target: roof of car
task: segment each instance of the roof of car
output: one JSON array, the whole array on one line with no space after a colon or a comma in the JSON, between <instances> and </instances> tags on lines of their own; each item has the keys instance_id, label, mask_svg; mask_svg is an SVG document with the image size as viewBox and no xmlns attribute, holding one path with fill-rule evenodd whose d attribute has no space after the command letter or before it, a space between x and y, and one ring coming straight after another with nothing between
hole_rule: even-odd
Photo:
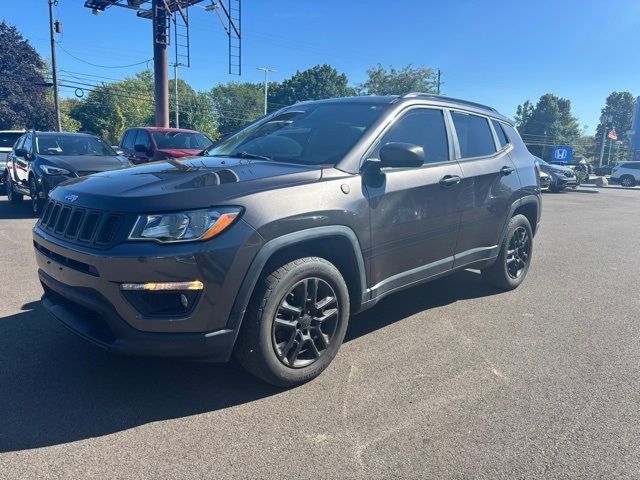
<instances>
[{"instance_id":1,"label":"roof of car","mask_svg":"<svg viewBox=\"0 0 640 480\"><path fill-rule=\"evenodd\" d=\"M164 132L185 133L198 133L197 131L188 129L171 128L161 127L131 127L134 128L144 130L152 132Z\"/></svg>"},{"instance_id":2,"label":"roof of car","mask_svg":"<svg viewBox=\"0 0 640 480\"><path fill-rule=\"evenodd\" d=\"M390 104L402 102L408 102L417 100L421 100L431 104L473 111L494 117L508 123L513 124L513 121L501 114L494 108L476 102L439 95L417 92L412 92L401 96L397 95L378 96L372 95L355 96L347 97L333 98L321 100L313 100L301 102L297 104L318 103L363 103Z\"/></svg>"},{"instance_id":3,"label":"roof of car","mask_svg":"<svg viewBox=\"0 0 640 480\"><path fill-rule=\"evenodd\" d=\"M30 131L40 136L51 136L55 135L74 136L86 136L95 137L98 136L89 132L63 132L41 131Z\"/></svg>"}]
</instances>

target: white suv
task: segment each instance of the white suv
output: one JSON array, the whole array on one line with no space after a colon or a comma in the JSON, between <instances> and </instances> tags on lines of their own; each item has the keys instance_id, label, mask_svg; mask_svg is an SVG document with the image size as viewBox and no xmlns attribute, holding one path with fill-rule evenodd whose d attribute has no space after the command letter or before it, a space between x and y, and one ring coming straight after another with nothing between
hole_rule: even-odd
<instances>
[{"instance_id":1,"label":"white suv","mask_svg":"<svg viewBox=\"0 0 640 480\"><path fill-rule=\"evenodd\" d=\"M610 181L612 183L618 183L625 187L632 187L640 183L640 161L636 161L634 162L624 162L616 165L612 170Z\"/></svg>"},{"instance_id":2,"label":"white suv","mask_svg":"<svg viewBox=\"0 0 640 480\"><path fill-rule=\"evenodd\" d=\"M4 179L7 155L12 149L17 139L26 132L23 130L0 130L0 189L4 188L5 178Z\"/></svg>"}]
</instances>

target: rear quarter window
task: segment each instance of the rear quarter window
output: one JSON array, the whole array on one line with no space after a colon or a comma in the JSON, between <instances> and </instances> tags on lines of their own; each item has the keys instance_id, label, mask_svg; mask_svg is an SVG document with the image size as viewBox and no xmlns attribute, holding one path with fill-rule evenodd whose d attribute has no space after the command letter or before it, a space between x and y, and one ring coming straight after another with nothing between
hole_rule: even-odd
<instances>
[{"instance_id":1,"label":"rear quarter window","mask_svg":"<svg viewBox=\"0 0 640 480\"><path fill-rule=\"evenodd\" d=\"M501 123L495 120L491 120L493 126L499 141L500 145L501 149L502 148L506 147L509 143L508 139L502 126Z\"/></svg>"}]
</instances>

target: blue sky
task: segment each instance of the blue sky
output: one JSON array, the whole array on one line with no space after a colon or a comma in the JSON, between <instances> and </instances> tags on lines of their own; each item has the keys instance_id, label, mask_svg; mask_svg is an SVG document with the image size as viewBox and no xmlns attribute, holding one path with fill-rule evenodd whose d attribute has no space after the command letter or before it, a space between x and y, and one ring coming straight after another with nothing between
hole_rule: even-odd
<instances>
[{"instance_id":1,"label":"blue sky","mask_svg":"<svg viewBox=\"0 0 640 480\"><path fill-rule=\"evenodd\" d=\"M364 81L366 69L375 64L402 66L408 64L441 68L443 77L443 93L489 104L509 116L513 116L517 105L527 99L536 100L544 93L551 92L570 99L580 123L594 130L606 96L613 90L628 90L640 96L640 2L633 0L606 2L563 0L487 0L481 1L459 0L442 1L422 0L369 1L321 0L243 0L243 74L241 78L227 75L227 38L215 14L200 8L192 8L192 67L180 72L196 89L210 89L215 83L231 80L260 81L263 74L255 69L266 64L278 71L271 78L281 81L296 71L326 62L347 74L352 84ZM99 65L119 66L151 59L151 24L127 9L113 8L96 17L83 6L84 0L59 0L57 15L64 25L61 46L76 57ZM0 18L16 26L43 56L49 57L47 0L1 0ZM128 68L98 68L74 59L64 51L57 50L62 76L94 75L96 80L118 79L136 72L145 65ZM73 91L65 88L63 95L72 95Z\"/></svg>"}]
</instances>

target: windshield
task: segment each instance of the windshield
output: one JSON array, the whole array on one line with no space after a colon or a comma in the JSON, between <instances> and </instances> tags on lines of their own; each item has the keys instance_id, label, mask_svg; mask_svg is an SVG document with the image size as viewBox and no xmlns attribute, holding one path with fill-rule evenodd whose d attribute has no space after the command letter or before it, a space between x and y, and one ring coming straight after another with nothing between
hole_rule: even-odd
<instances>
[{"instance_id":1,"label":"windshield","mask_svg":"<svg viewBox=\"0 0 640 480\"><path fill-rule=\"evenodd\" d=\"M331 103L293 106L281 113L262 122L252 125L223 141L207 153L208 156L259 156L278 161L307 164L336 164L356 143L377 118L387 105L367 103Z\"/></svg>"},{"instance_id":2,"label":"windshield","mask_svg":"<svg viewBox=\"0 0 640 480\"><path fill-rule=\"evenodd\" d=\"M152 132L152 136L158 149L183 149L204 150L213 144L212 140L211 140L203 134L195 132Z\"/></svg>"},{"instance_id":3,"label":"windshield","mask_svg":"<svg viewBox=\"0 0 640 480\"><path fill-rule=\"evenodd\" d=\"M0 149L11 149L23 133L24 132L0 132Z\"/></svg>"},{"instance_id":4,"label":"windshield","mask_svg":"<svg viewBox=\"0 0 640 480\"><path fill-rule=\"evenodd\" d=\"M37 135L35 141L35 149L37 153L48 155L71 156L83 155L100 156L116 156L115 151L100 138L87 135L76 135L62 134L60 135L50 134L44 135Z\"/></svg>"}]
</instances>

